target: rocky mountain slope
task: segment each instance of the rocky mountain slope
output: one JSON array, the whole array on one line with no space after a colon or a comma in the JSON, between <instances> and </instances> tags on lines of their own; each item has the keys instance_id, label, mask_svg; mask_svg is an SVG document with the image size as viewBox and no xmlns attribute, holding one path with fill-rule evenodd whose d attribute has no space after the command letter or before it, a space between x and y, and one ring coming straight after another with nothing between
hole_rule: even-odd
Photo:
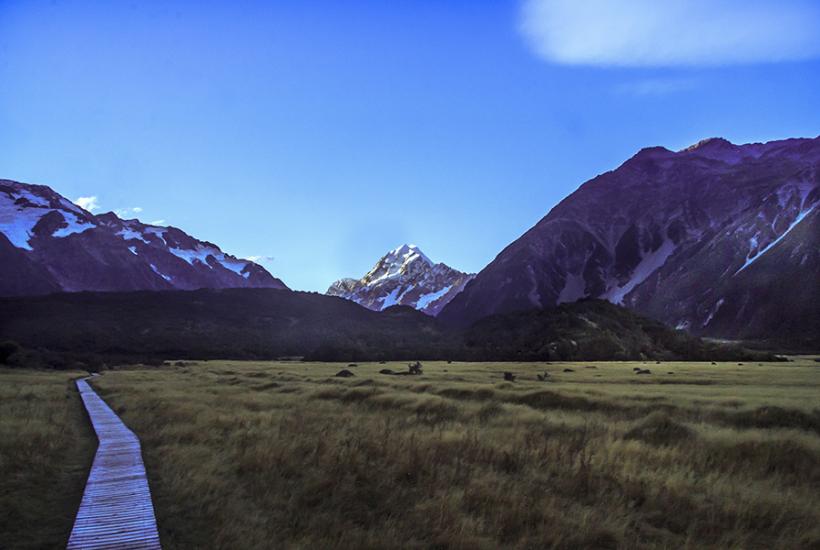
<instances>
[{"instance_id":1,"label":"rocky mountain slope","mask_svg":"<svg viewBox=\"0 0 820 550\"><path fill-rule=\"evenodd\" d=\"M442 263L434 264L416 245L403 245L391 251L380 259L372 269L359 280L348 278L337 281L331 285L326 294L349 299L372 310L380 311L394 305L407 305L433 316L437 315L447 303L462 290L474 275L461 272Z\"/></svg>"},{"instance_id":2,"label":"rocky mountain slope","mask_svg":"<svg viewBox=\"0 0 820 550\"><path fill-rule=\"evenodd\" d=\"M541 221L502 251L468 286L445 307L439 318L451 323L465 325L491 314L554 306L586 297L604 298L698 335L733 338L786 340L811 345L820 339L820 208L820 138L776 141L763 144L736 145L715 137L676 153L661 147L645 148L614 171L592 178L550 211Z\"/></svg>"},{"instance_id":3,"label":"rocky mountain slope","mask_svg":"<svg viewBox=\"0 0 820 550\"><path fill-rule=\"evenodd\" d=\"M45 186L26 184L0 179L0 295L7 296L46 294L51 292L92 290L101 291L154 290L248 287L287 288L258 264L223 253L215 244L197 240L177 228L149 225L136 220L122 220L112 213L93 215Z\"/></svg>"}]
</instances>

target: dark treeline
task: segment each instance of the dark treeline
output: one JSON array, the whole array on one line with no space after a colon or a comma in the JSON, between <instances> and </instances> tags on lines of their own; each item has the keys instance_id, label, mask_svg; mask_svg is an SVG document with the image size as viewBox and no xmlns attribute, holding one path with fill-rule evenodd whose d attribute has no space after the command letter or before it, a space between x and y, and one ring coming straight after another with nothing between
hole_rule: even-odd
<instances>
[{"instance_id":1,"label":"dark treeline","mask_svg":"<svg viewBox=\"0 0 820 550\"><path fill-rule=\"evenodd\" d=\"M549 309L490 316L463 330L455 330L411 308L398 306L376 313L347 300L311 293L261 289L188 291L109 293L69 293L37 297L0 299L0 341L7 341L0 349L0 361L10 365L67 368L79 365L94 369L105 364L132 362L157 363L167 359L274 359L294 356L314 361L449 360L474 361L629 360L652 359L718 360L771 359L768 354L706 342L604 301L586 300Z\"/></svg>"}]
</instances>

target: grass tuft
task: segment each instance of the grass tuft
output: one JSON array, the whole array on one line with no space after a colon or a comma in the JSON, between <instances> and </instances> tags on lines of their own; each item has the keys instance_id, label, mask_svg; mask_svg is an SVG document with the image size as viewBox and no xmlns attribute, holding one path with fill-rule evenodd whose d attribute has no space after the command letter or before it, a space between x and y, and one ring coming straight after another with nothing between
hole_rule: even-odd
<instances>
[{"instance_id":1,"label":"grass tuft","mask_svg":"<svg viewBox=\"0 0 820 550\"><path fill-rule=\"evenodd\" d=\"M674 421L667 415L661 412L655 412L624 434L624 439L629 440L637 440L654 445L677 445L688 441L692 439L694 434L690 429L679 423Z\"/></svg>"}]
</instances>

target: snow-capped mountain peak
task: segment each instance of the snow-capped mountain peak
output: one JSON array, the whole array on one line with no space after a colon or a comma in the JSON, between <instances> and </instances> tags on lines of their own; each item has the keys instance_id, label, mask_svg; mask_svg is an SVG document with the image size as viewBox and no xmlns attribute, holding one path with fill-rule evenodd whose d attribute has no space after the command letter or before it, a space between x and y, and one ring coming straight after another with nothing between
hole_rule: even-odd
<instances>
[{"instance_id":1,"label":"snow-capped mountain peak","mask_svg":"<svg viewBox=\"0 0 820 550\"><path fill-rule=\"evenodd\" d=\"M326 294L346 298L374 310L382 310L394 305L408 305L431 315L436 315L454 296L460 292L473 276L453 269L442 263L434 264L415 244L404 244L390 251L379 260L370 271L360 279L345 278L333 283Z\"/></svg>"},{"instance_id":2,"label":"snow-capped mountain peak","mask_svg":"<svg viewBox=\"0 0 820 550\"><path fill-rule=\"evenodd\" d=\"M0 295L40 294L58 291L116 291L248 287L286 288L284 284L255 263L226 254L213 244L195 239L180 229L142 223L138 219L123 220L112 212L95 215L74 204L46 186L25 184L8 180L0 180Z\"/></svg>"},{"instance_id":3,"label":"snow-capped mountain peak","mask_svg":"<svg viewBox=\"0 0 820 550\"><path fill-rule=\"evenodd\" d=\"M388 280L408 275L432 267L433 263L427 257L417 246L405 244L392 250L380 259L374 267L362 278L362 282L367 286L378 285Z\"/></svg>"},{"instance_id":4,"label":"snow-capped mountain peak","mask_svg":"<svg viewBox=\"0 0 820 550\"><path fill-rule=\"evenodd\" d=\"M1 181L0 196L0 231L16 248L32 251L32 240L39 236L61 238L93 228L96 224L91 214L44 186L31 186L9 181Z\"/></svg>"}]
</instances>

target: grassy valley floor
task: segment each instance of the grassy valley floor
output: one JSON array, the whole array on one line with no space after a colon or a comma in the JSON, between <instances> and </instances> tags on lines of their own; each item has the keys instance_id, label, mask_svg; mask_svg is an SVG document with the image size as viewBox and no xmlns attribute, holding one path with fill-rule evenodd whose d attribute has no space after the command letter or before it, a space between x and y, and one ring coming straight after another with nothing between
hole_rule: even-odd
<instances>
[{"instance_id":1,"label":"grassy valley floor","mask_svg":"<svg viewBox=\"0 0 820 550\"><path fill-rule=\"evenodd\" d=\"M24 549L65 548L96 448L96 439L74 384L74 379L88 374L83 372L63 371L31 371L0 369L0 549Z\"/></svg>"},{"instance_id":2,"label":"grassy valley floor","mask_svg":"<svg viewBox=\"0 0 820 550\"><path fill-rule=\"evenodd\" d=\"M389 547L494 548L808 548L820 546L820 365L805 357L790 363L442 363L425 363L422 376L389 376L379 370L407 371L405 363L344 364L210 361L157 368L125 368L106 372L92 384L141 438L164 548ZM29 384L39 376L45 387L59 387L61 403L75 400L64 373L11 373L2 371L2 388L16 403L25 403L24 390L8 394L9 382ZM17 461L17 476L32 487L28 499L47 489L48 468L23 469ZM82 429L68 413L52 419L56 441L65 439L59 432ZM0 495L11 485L4 467ZM356 374L348 379L333 376L343 368ZM48 415L14 408L12 415ZM0 517L14 504L3 497ZM517 375L515 382L503 381L504 370ZM650 374L635 374L633 368L650 369ZM546 370L549 382L536 380Z\"/></svg>"}]
</instances>

